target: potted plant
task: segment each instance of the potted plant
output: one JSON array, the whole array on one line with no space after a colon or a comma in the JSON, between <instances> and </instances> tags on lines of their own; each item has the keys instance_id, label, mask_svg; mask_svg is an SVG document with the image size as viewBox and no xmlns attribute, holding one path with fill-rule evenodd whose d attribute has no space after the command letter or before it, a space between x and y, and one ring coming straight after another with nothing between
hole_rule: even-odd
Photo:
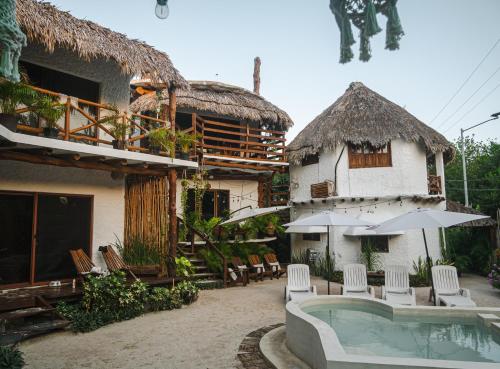
<instances>
[{"instance_id":1,"label":"potted plant","mask_svg":"<svg viewBox=\"0 0 500 369\"><path fill-rule=\"evenodd\" d=\"M26 85L19 83L14 83L7 81L0 83L0 123L10 130L15 132L19 117L16 113L16 108L21 105L31 106L36 98L37 93Z\"/></svg>"},{"instance_id":2,"label":"potted plant","mask_svg":"<svg viewBox=\"0 0 500 369\"><path fill-rule=\"evenodd\" d=\"M66 111L66 107L57 102L54 98L46 95L39 95L33 105L34 111L38 116L45 124L43 131L45 137L52 138L57 138L59 133L59 128L57 124L58 120L62 118Z\"/></svg>"},{"instance_id":3,"label":"potted plant","mask_svg":"<svg viewBox=\"0 0 500 369\"><path fill-rule=\"evenodd\" d=\"M170 129L162 127L157 129L152 130L148 133L149 143L149 149L152 154L159 154L161 150L166 151L170 157L175 156L175 143L173 135Z\"/></svg>"},{"instance_id":4,"label":"potted plant","mask_svg":"<svg viewBox=\"0 0 500 369\"><path fill-rule=\"evenodd\" d=\"M184 160L188 160L189 158L189 154L190 150L193 146L196 140L196 135L194 134L189 134L182 131L178 131L177 133L176 131L176 141L180 149L180 158Z\"/></svg>"},{"instance_id":5,"label":"potted plant","mask_svg":"<svg viewBox=\"0 0 500 369\"><path fill-rule=\"evenodd\" d=\"M108 128L111 134L115 139L111 141L114 149L124 150L126 145L125 144L127 136L130 133L131 129L130 125L126 123L126 121L117 113L104 119L104 123Z\"/></svg>"}]
</instances>

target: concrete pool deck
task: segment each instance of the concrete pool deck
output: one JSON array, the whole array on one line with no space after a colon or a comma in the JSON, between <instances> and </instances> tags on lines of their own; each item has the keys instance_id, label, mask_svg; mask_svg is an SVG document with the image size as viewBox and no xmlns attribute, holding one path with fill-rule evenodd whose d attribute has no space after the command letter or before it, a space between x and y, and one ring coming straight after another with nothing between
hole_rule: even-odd
<instances>
[{"instance_id":1,"label":"concrete pool deck","mask_svg":"<svg viewBox=\"0 0 500 369\"><path fill-rule=\"evenodd\" d=\"M132 320L113 324L89 333L77 334L70 332L62 332L36 338L22 343L19 348L25 353L27 368L53 369L64 368L123 368L212 369L241 368L240 364L236 357L240 343L248 333L264 326L285 322L285 311L283 297L286 278L277 280L252 283L246 287L236 287L220 290L202 291L199 300L192 305L178 310L151 313ZM487 283L486 277L466 276L460 280L461 285L471 289L472 297L479 306L487 306L500 307L500 290L494 290ZM428 288L418 288L417 293L417 304L427 305ZM312 282L317 285L319 294L326 294L326 281L313 277ZM339 295L340 285L332 283L332 292ZM380 288L376 288L377 297L380 297Z\"/></svg>"}]
</instances>

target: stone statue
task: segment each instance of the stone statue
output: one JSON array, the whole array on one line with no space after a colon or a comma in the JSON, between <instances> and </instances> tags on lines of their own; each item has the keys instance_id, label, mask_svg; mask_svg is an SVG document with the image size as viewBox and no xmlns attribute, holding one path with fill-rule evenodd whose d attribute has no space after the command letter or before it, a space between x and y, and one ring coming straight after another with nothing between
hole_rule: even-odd
<instances>
[{"instance_id":1,"label":"stone statue","mask_svg":"<svg viewBox=\"0 0 500 369\"><path fill-rule=\"evenodd\" d=\"M0 0L0 46L1 50L0 65L0 75L9 80L15 82L19 82L20 79L18 67L18 63L22 47L27 45L27 41L26 36L19 27L16 17L16 0Z\"/></svg>"}]
</instances>

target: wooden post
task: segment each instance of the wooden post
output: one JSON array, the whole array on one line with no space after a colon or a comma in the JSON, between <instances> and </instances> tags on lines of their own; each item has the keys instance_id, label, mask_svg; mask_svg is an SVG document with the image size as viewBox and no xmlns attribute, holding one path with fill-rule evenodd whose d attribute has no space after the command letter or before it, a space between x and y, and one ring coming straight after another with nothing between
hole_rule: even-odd
<instances>
[{"instance_id":1,"label":"wooden post","mask_svg":"<svg viewBox=\"0 0 500 369\"><path fill-rule=\"evenodd\" d=\"M193 133L195 140L193 146L193 150L195 158L197 157L197 139L198 141L197 134L197 128L196 117L196 113L192 113L192 125Z\"/></svg>"},{"instance_id":2,"label":"wooden post","mask_svg":"<svg viewBox=\"0 0 500 369\"><path fill-rule=\"evenodd\" d=\"M265 189L265 179L263 176L259 176L258 179L258 207L260 208L265 207L265 193L264 195Z\"/></svg>"},{"instance_id":3,"label":"wooden post","mask_svg":"<svg viewBox=\"0 0 500 369\"><path fill-rule=\"evenodd\" d=\"M68 96L66 102L65 121L64 130L65 128L64 135L64 140L68 141L69 140L70 130L70 124L71 104L71 98L72 97Z\"/></svg>"},{"instance_id":4,"label":"wooden post","mask_svg":"<svg viewBox=\"0 0 500 369\"><path fill-rule=\"evenodd\" d=\"M254 72L253 76L254 86L254 93L258 95L260 95L260 71L261 61L260 57L256 57L254 60Z\"/></svg>"},{"instance_id":5,"label":"wooden post","mask_svg":"<svg viewBox=\"0 0 500 369\"><path fill-rule=\"evenodd\" d=\"M168 172L169 192L169 207L168 211L169 215L169 255L172 259L176 257L177 245L177 225L176 202L177 180L177 173L175 168L170 168ZM172 133L175 133L176 107L176 96L174 87L169 87L169 108L168 110Z\"/></svg>"}]
</instances>

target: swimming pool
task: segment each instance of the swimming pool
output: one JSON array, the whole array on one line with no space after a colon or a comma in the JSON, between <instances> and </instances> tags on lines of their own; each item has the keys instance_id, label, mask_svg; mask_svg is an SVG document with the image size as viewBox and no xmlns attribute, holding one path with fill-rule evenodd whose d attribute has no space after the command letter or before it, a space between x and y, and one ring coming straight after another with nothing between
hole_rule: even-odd
<instances>
[{"instance_id":1,"label":"swimming pool","mask_svg":"<svg viewBox=\"0 0 500 369\"><path fill-rule=\"evenodd\" d=\"M462 309L437 307L395 307L380 300L337 296L319 296L305 301L299 304L291 303L287 304L287 346L298 356L314 368L473 368L500 368L500 330L493 324L478 317L479 313L495 314L500 322L500 308L466 308Z\"/></svg>"}]
</instances>

